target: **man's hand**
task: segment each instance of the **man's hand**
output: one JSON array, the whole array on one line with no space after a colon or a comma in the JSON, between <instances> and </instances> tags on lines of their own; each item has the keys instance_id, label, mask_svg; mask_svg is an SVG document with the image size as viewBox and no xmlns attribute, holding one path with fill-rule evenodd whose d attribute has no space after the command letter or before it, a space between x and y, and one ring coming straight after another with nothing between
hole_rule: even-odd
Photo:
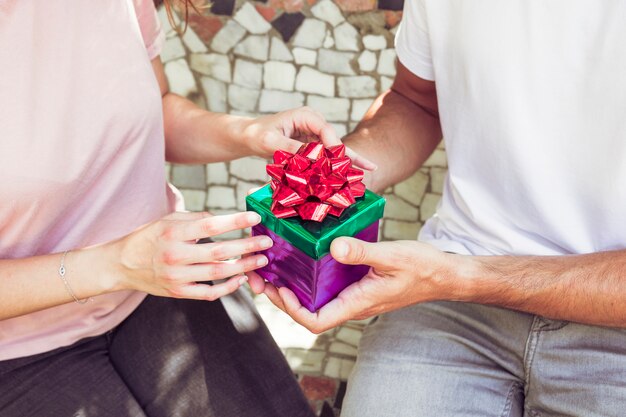
<instances>
[{"instance_id":1,"label":"man's hand","mask_svg":"<svg viewBox=\"0 0 626 417\"><path fill-rule=\"evenodd\" d=\"M331 244L331 254L338 261L345 264L363 264L371 266L367 275L344 290L334 299L316 313L312 313L300 304L293 292L286 288L277 288L266 282L256 273L248 273L250 287L257 293L264 292L275 305L287 313L296 321L315 333L319 333L352 319L363 319L419 302L447 299L456 299L462 290L463 283L454 272L460 256L442 252L429 245L413 241L405 241L369 243L352 238L338 238Z\"/></svg>"}]
</instances>

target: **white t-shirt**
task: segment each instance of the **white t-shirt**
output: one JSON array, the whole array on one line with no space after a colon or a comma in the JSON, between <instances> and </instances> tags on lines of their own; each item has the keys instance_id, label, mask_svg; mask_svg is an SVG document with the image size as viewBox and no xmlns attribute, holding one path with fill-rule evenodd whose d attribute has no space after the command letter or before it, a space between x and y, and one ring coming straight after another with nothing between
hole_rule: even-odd
<instances>
[{"instance_id":1,"label":"white t-shirt","mask_svg":"<svg viewBox=\"0 0 626 417\"><path fill-rule=\"evenodd\" d=\"M419 77L436 81L440 116L449 164L443 196L436 213L424 226L419 238L444 250L467 254L531 254L542 255L583 253L626 248L626 1L553 0L549 1L519 0L406 0L402 25L396 37L396 47L400 62Z\"/></svg>"}]
</instances>

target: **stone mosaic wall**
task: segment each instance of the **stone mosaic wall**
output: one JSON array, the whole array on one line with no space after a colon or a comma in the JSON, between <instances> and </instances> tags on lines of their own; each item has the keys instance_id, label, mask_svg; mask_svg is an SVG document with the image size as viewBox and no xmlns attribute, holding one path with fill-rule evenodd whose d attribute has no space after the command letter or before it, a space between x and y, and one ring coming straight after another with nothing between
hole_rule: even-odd
<instances>
[{"instance_id":1,"label":"stone mosaic wall","mask_svg":"<svg viewBox=\"0 0 626 417\"><path fill-rule=\"evenodd\" d=\"M344 135L355 127L375 97L391 85L395 72L395 54L393 40L402 12L403 0L277 0L255 1L215 0L200 15L191 15L188 31L181 38L171 28L167 33L167 41L161 57L173 92L188 97L200 105L212 111L252 116L271 113L304 105L317 109L331 122L340 135ZM249 189L266 183L265 161L258 158L247 158L231 162L196 166L175 165L168 167L169 180L183 192L189 210L208 210L218 215L244 209L244 199ZM447 164L444 150L440 148L415 175L385 192L387 207L381 230L382 239L415 239L424 220L431 216L440 197ZM164 10L159 11L165 28L170 28ZM238 232L225 237L238 237Z\"/></svg>"}]
</instances>

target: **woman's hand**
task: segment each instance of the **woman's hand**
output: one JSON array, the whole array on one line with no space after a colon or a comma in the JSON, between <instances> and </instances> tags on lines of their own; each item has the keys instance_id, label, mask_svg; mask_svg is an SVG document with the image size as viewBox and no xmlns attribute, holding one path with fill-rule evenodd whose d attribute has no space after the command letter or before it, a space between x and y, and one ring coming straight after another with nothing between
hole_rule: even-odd
<instances>
[{"instance_id":1,"label":"woman's hand","mask_svg":"<svg viewBox=\"0 0 626 417\"><path fill-rule=\"evenodd\" d=\"M253 255L242 259L230 260L241 255L265 249L272 245L271 238L264 236L259 236L236 240L203 244L196 244L196 240L256 225L260 220L259 214L248 212L219 216L213 216L207 213L189 213L177 212L146 226L109 245L111 259L116 260L116 275L120 289L130 289L142 291L159 296L206 300L214 300L237 290L248 279L242 274L264 266L268 259L263 255ZM218 280L233 277L222 283L210 285L201 282Z\"/></svg>"},{"instance_id":2,"label":"woman's hand","mask_svg":"<svg viewBox=\"0 0 626 417\"><path fill-rule=\"evenodd\" d=\"M269 158L275 151L280 149L295 153L303 143L319 138L325 146L337 145L342 143L331 125L327 123L321 113L308 107L303 107L274 114L244 121L241 137L245 146L249 148L249 154ZM346 149L346 153L357 167L367 170L375 170L378 166L350 149Z\"/></svg>"}]
</instances>

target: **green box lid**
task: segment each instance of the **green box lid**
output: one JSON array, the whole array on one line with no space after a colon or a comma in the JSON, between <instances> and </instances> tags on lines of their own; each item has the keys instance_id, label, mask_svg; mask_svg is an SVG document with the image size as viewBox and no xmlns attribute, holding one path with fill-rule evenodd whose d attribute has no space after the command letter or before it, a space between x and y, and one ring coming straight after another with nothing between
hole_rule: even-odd
<instances>
[{"instance_id":1,"label":"green box lid","mask_svg":"<svg viewBox=\"0 0 626 417\"><path fill-rule=\"evenodd\" d=\"M278 218L270 211L272 191L271 186L267 185L246 197L246 206L248 210L257 212L261 216L263 225L314 259L319 259L329 253L331 241L340 236L353 236L382 217L384 211L385 199L366 189L364 196L357 199L357 202L345 210L339 218L329 215L321 222L305 221L297 217L282 219Z\"/></svg>"}]
</instances>

